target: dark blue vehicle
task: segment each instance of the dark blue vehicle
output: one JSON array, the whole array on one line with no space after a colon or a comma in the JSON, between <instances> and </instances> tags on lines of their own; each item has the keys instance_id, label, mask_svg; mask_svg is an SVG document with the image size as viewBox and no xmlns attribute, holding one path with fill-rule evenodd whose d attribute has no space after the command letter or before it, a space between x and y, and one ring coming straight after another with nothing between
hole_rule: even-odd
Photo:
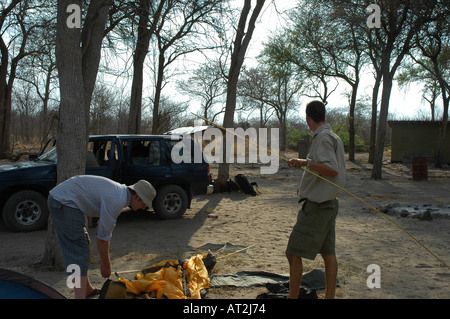
<instances>
[{"instance_id":1,"label":"dark blue vehicle","mask_svg":"<svg viewBox=\"0 0 450 319\"><path fill-rule=\"evenodd\" d=\"M147 180L157 189L157 194L153 202L153 209L156 215L162 219L169 219L180 218L190 206L193 195L212 193L211 177L209 164L203 159L201 163L189 162L175 163L172 159L171 153L174 146L181 141L182 137L176 138L172 135L103 135L101 136L90 136L86 158L86 174L103 176L127 185L132 185L142 178ZM57 179L56 174L57 157L56 146L52 145L51 139L44 147L39 155L30 157L30 161L13 163L0 166L0 207L5 225L13 231L32 231L46 227L48 218L48 212L46 200L48 193L56 184Z\"/></svg>"}]
</instances>

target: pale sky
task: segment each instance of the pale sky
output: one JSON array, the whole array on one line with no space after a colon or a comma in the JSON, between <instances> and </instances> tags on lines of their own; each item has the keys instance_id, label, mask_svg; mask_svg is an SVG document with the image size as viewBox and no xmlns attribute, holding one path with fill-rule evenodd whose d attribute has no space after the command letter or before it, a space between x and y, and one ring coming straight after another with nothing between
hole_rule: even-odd
<instances>
[{"instance_id":1,"label":"pale sky","mask_svg":"<svg viewBox=\"0 0 450 319\"><path fill-rule=\"evenodd\" d=\"M411 118L417 117L420 109L422 109L422 113L429 116L429 106L425 104L421 96L421 85L414 83L410 85L408 89L399 89L395 82L391 94L389 111L390 117L395 117L396 119ZM244 63L245 66L250 67L256 66L256 58L260 53L263 47L263 42L267 41L270 34L274 31L281 28L284 22L283 17L277 14L271 1L266 1L267 3L258 20ZM348 99L344 96L344 92L349 90L349 85L343 82L330 97L328 101L328 107L344 107L348 105ZM365 96L371 96L374 79L372 73L367 73L358 90L358 98ZM276 0L277 9L281 12L286 9L291 8L297 3L297 0ZM200 61L191 55L184 60L179 62L185 66L190 64L190 68L198 68ZM178 97L185 102L188 97L174 88L171 97ZM199 110L198 101L190 99L193 106L189 111L196 112ZM239 9L242 5L241 0L234 0ZM305 97L300 101L307 104L308 98ZM169 83L167 90L175 84ZM381 97L381 88L378 96ZM300 113L303 107L300 105Z\"/></svg>"},{"instance_id":2,"label":"pale sky","mask_svg":"<svg viewBox=\"0 0 450 319\"><path fill-rule=\"evenodd\" d=\"M415 83L411 84L408 89L401 89L394 83L391 95L389 111L390 115L398 117L416 117L420 109L425 110L426 114L429 115L429 106L423 101L421 91L422 85ZM283 23L283 19L276 13L273 5L267 5L262 14L260 21L256 27L254 36L251 41L251 47L244 64L251 65L255 58L262 49L262 44L272 32L281 27ZM348 105L347 98L342 96L343 90L348 90L349 86L344 83L342 83L336 92L332 94L328 104L331 106L335 100L338 107ZM371 96L374 80L372 74L367 74L364 81L360 86L359 93ZM295 7L297 0L276 0L276 5L279 12L289 8ZM382 95L380 90L379 96ZM441 103L438 99L438 104Z\"/></svg>"}]
</instances>

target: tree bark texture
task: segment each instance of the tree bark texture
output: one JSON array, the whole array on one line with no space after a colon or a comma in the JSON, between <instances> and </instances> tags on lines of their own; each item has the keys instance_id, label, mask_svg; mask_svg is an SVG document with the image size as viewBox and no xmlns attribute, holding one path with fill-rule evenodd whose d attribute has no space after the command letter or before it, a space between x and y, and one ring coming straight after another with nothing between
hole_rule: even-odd
<instances>
[{"instance_id":1,"label":"tree bark texture","mask_svg":"<svg viewBox=\"0 0 450 319\"><path fill-rule=\"evenodd\" d=\"M58 157L57 174L57 180L58 184L76 175L83 175L85 171L86 153L88 136L89 116L89 106L97 75L100 58L101 45L110 4L108 0L90 2L83 31L79 28L67 26L67 21L69 14L67 10L68 6L74 4L81 8L83 0L58 0L56 48L56 61L58 70L60 89L60 97L59 118L57 136L57 153ZM56 269L62 269L62 260L59 245L52 221L49 220L43 263Z\"/></svg>"}]
</instances>

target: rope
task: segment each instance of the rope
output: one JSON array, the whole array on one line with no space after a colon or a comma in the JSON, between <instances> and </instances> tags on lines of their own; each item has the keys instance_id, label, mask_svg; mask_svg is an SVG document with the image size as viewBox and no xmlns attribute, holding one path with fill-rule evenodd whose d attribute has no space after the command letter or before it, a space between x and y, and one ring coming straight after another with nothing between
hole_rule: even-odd
<instances>
[{"instance_id":1,"label":"rope","mask_svg":"<svg viewBox=\"0 0 450 319\"><path fill-rule=\"evenodd\" d=\"M252 245L242 249L236 251L222 256L216 258L217 260L225 258L235 254L241 252L245 250L247 250L252 247L256 245L255 243L254 245Z\"/></svg>"},{"instance_id":2,"label":"rope","mask_svg":"<svg viewBox=\"0 0 450 319\"><path fill-rule=\"evenodd\" d=\"M450 266L448 265L428 248L417 239L410 233L400 225L392 219L380 211L376 208L357 196L353 194L349 191L314 172L304 167L300 168L309 173L325 181L351 196L367 206L386 219L409 236L410 237L436 259L448 269L450 270ZM193 113L192 114L212 124L217 127L230 133L255 145L259 148L265 149L267 151L271 153L271 151L250 140L235 133L203 117ZM279 158L284 160L287 162L290 160L278 154L276 154Z\"/></svg>"}]
</instances>

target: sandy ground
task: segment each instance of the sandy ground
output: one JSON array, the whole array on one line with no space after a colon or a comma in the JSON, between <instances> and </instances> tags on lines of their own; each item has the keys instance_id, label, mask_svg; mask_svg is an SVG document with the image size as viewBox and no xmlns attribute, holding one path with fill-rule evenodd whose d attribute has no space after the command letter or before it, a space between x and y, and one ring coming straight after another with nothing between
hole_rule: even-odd
<instances>
[{"instance_id":1,"label":"sandy ground","mask_svg":"<svg viewBox=\"0 0 450 319\"><path fill-rule=\"evenodd\" d=\"M337 219L337 253L339 264L338 278L340 282L336 297L340 299L379 299L383 298L450 299L450 270L443 263L450 266L450 170L435 170L429 167L429 181L411 181L411 167L401 164L391 164L386 162L383 168L383 180L370 180L371 170L365 154L359 154L356 161L347 165L348 171L347 190L375 207L384 207L389 204L410 205L411 210L424 207L441 208L444 214L432 211L432 220L424 220L410 216L402 217L399 213L387 214L390 218L421 243L417 242L402 230L358 200L347 194L340 195L340 212ZM113 271L140 269L165 259L186 259L202 251L197 248L207 244L222 244L229 243L251 248L246 251L219 259L214 269L214 275L231 274L240 271L265 271L280 274L288 274L288 266L284 252L291 229L295 222L298 209L296 191L303 171L287 168L283 162L277 174L261 176L259 166L250 164L231 166L232 174L245 173L249 180L258 183L260 194L254 197L238 193L227 193L199 196L194 199L191 209L179 220L158 220L150 213L123 213L119 219L111 241L111 255ZM73 294L66 284L66 278L62 272L49 271L37 265L43 256L46 230L29 233L11 233L0 223L0 267L23 272L47 283L69 298L73 298ZM210 288L206 298L238 299L243 298L254 299L258 294L268 291L263 287L250 288ZM94 243L92 250L90 273L91 283L100 288L106 280L100 275L98 254ZM381 288L371 288L367 287L367 267L372 264L379 265L381 273ZM324 266L319 255L314 261L304 261L305 272ZM210 213L218 215L217 219L207 218ZM444 262L438 261L424 246ZM89 228L92 238L95 229ZM323 297L323 291L319 291L319 297ZM225 256L219 251L216 256Z\"/></svg>"}]
</instances>

